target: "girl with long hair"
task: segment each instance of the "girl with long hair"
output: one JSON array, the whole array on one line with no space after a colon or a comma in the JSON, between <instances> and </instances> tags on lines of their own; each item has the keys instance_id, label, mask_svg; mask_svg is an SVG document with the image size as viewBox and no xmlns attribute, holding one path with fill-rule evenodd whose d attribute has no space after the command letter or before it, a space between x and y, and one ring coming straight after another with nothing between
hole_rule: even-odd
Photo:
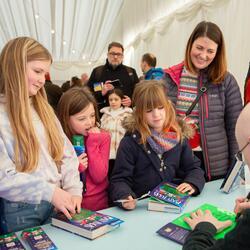
<instances>
[{"instance_id":1,"label":"girl with long hair","mask_svg":"<svg viewBox=\"0 0 250 250\"><path fill-rule=\"evenodd\" d=\"M117 154L115 166L111 177L110 186L110 197L113 202L120 199L130 200L119 204L126 209L133 209L137 206L135 198L139 197L151 190L163 181L173 182L179 184L177 188L180 191L195 195L199 194L203 188L205 182L203 170L200 167L200 160L194 156L186 138L189 134L189 131L183 130L178 123L174 109L172 105L165 95L163 85L154 80L140 82L136 85L132 100L134 108L134 112L133 116L126 120L125 125L127 132L120 144Z\"/></svg>"},{"instance_id":2,"label":"girl with long hair","mask_svg":"<svg viewBox=\"0 0 250 250\"><path fill-rule=\"evenodd\" d=\"M32 38L24 37L19 37L8 42L3 49L0 56L0 159L1 163L0 172L0 227L3 233L15 231L49 222L55 207L71 219L70 213L74 214L76 209L80 212L82 185L79 178L78 167L78 161L73 148L64 133L52 109L48 103L44 88L45 76L49 69L52 62L51 56L47 49Z\"/></svg>"}]
</instances>

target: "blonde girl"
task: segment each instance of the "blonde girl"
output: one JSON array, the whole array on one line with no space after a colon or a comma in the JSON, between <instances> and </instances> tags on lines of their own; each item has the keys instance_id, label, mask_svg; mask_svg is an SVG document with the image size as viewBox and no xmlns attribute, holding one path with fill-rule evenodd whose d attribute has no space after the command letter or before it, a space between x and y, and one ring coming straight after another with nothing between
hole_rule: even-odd
<instances>
[{"instance_id":1,"label":"blonde girl","mask_svg":"<svg viewBox=\"0 0 250 250\"><path fill-rule=\"evenodd\" d=\"M70 213L74 214L76 209L80 211L82 185L79 179L77 158L70 143L64 134L54 113L47 100L44 88L45 76L49 70L52 60L51 56L47 49L32 38L24 37L19 37L8 42L3 49L0 56L0 179L0 228L2 234L42 224L48 223L53 212L54 207L63 212L70 219Z\"/></svg>"}]
</instances>

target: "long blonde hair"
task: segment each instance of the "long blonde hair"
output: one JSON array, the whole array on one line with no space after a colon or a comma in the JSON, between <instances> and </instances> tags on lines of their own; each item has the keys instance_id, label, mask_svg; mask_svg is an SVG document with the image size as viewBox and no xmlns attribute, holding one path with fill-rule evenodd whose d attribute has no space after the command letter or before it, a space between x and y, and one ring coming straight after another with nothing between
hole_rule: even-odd
<instances>
[{"instance_id":1,"label":"long blonde hair","mask_svg":"<svg viewBox=\"0 0 250 250\"><path fill-rule=\"evenodd\" d=\"M36 95L29 97L26 73L27 62L30 62L35 60L42 61L48 61L52 62L52 58L48 50L35 40L28 37L20 37L9 41L2 50L0 57L0 92L6 97L6 107L13 133L14 141L15 163L17 171L24 172L29 172L33 171L37 168L39 157L39 143L32 121L31 108L30 101L33 105L44 126L48 147L48 151L59 168L63 154L63 139L58 130L56 122L56 117L52 109L48 104L45 91L43 87L38 91Z\"/></svg>"},{"instance_id":2,"label":"long blonde hair","mask_svg":"<svg viewBox=\"0 0 250 250\"><path fill-rule=\"evenodd\" d=\"M163 106L165 110L166 114L166 119L164 123L164 127L163 130L171 130L176 132L178 140L180 140L182 135L181 128L180 128L176 119L176 114L173 106L170 101L166 96L164 90L164 86L161 82L154 80L148 81L142 81L136 85L132 99L133 106L135 106L134 114L135 120L135 130L139 131L141 138L141 144L145 144L148 136L151 136L151 132L146 120L145 113L149 110Z\"/></svg>"}]
</instances>

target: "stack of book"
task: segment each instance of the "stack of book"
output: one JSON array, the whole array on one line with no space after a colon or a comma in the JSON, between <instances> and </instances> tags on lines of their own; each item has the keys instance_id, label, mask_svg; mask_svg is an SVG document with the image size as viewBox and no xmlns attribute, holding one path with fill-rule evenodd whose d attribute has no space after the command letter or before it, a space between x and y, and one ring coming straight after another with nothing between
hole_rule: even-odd
<instances>
[{"instance_id":1,"label":"stack of book","mask_svg":"<svg viewBox=\"0 0 250 250\"><path fill-rule=\"evenodd\" d=\"M10 234L0 235L0 249L3 250L25 250L25 249L21 242L18 238L16 234L14 233L8 233Z\"/></svg>"},{"instance_id":2,"label":"stack of book","mask_svg":"<svg viewBox=\"0 0 250 250\"><path fill-rule=\"evenodd\" d=\"M150 192L150 196L148 204L148 210L159 211L177 213L181 213L190 198L190 194L189 196L188 193L182 193L180 192L176 189L177 185L171 183L165 182L163 182L155 188Z\"/></svg>"},{"instance_id":3,"label":"stack of book","mask_svg":"<svg viewBox=\"0 0 250 250\"><path fill-rule=\"evenodd\" d=\"M189 225L184 221L184 218L189 217L190 217L190 214L198 210L199 209L203 211L204 213L207 209L208 210L212 213L212 215L220 221L232 220L232 225L228 227L221 231L217 232L214 238L217 239L221 239L236 226L235 217L236 217L235 213L227 211L216 206L209 204L204 204L199 207L193 211L188 213L185 213L171 222L167 224L158 230L157 233L162 236L166 238L176 242L182 245L183 245L188 235L191 231L191 229Z\"/></svg>"},{"instance_id":4,"label":"stack of book","mask_svg":"<svg viewBox=\"0 0 250 250\"><path fill-rule=\"evenodd\" d=\"M52 225L54 226L68 231L90 239L94 239L111 231L119 227L122 222L123 224L123 221L115 217L107 215L97 212L84 209L83 208L79 214L75 214L71 220L67 219L64 214L61 213L52 218Z\"/></svg>"}]
</instances>

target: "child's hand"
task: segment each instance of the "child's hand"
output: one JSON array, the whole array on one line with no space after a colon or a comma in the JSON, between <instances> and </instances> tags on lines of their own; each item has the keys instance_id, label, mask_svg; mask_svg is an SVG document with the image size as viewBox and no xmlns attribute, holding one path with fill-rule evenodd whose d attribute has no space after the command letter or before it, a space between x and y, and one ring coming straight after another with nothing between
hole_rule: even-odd
<instances>
[{"instance_id":1,"label":"child's hand","mask_svg":"<svg viewBox=\"0 0 250 250\"><path fill-rule=\"evenodd\" d=\"M80 196L72 196L72 202L74 207L78 214L79 213L81 212L81 205L82 197Z\"/></svg>"},{"instance_id":2,"label":"child's hand","mask_svg":"<svg viewBox=\"0 0 250 250\"><path fill-rule=\"evenodd\" d=\"M69 214L75 214L75 209L74 205L72 201L72 195L62 189L58 187L56 187L53 195L51 203L54 205L56 209L62 212L68 219L72 219L71 215Z\"/></svg>"},{"instance_id":3,"label":"child's hand","mask_svg":"<svg viewBox=\"0 0 250 250\"><path fill-rule=\"evenodd\" d=\"M195 189L191 184L187 183L183 182L185 183L180 184L176 189L181 192L183 193L188 192L189 195L193 194L196 190Z\"/></svg>"},{"instance_id":4,"label":"child's hand","mask_svg":"<svg viewBox=\"0 0 250 250\"><path fill-rule=\"evenodd\" d=\"M213 224L216 228L218 232L232 225L232 221L229 220L225 221L219 221L214 217L213 216L209 210L207 210L204 212L203 212L200 210L195 211L197 212L191 213L191 218L188 217L184 218L184 221L186 221L192 229L193 230L198 223L203 222L209 222Z\"/></svg>"},{"instance_id":5,"label":"child's hand","mask_svg":"<svg viewBox=\"0 0 250 250\"><path fill-rule=\"evenodd\" d=\"M93 127L89 129L88 132L91 133L100 133L100 129L97 127Z\"/></svg>"},{"instance_id":6,"label":"child's hand","mask_svg":"<svg viewBox=\"0 0 250 250\"><path fill-rule=\"evenodd\" d=\"M88 166L88 158L86 153L82 153L82 154L78 156L79 164L80 162L79 168L79 172L81 172L85 171Z\"/></svg>"},{"instance_id":7,"label":"child's hand","mask_svg":"<svg viewBox=\"0 0 250 250\"><path fill-rule=\"evenodd\" d=\"M131 210L135 209L136 205L136 199L135 201L131 195L126 198L126 199L130 201L124 202L122 204L123 208L128 209L126 210Z\"/></svg>"}]
</instances>

